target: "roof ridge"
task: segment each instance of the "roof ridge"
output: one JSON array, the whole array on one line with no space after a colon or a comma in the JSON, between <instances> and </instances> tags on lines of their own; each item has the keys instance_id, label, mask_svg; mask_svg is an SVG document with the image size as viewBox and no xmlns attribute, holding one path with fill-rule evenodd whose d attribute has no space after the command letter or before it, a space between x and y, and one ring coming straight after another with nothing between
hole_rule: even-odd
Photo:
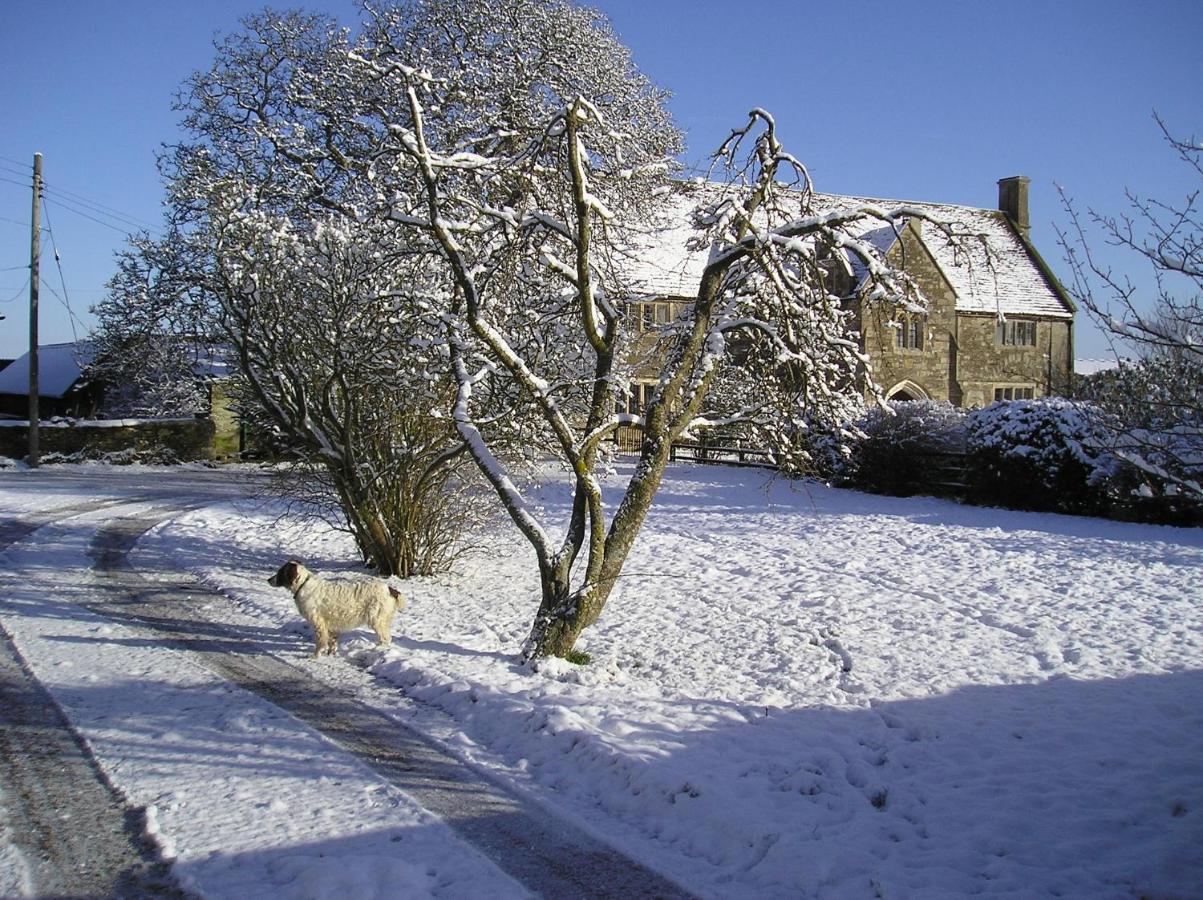
<instances>
[{"instance_id":1,"label":"roof ridge","mask_svg":"<svg viewBox=\"0 0 1203 900\"><path fill-rule=\"evenodd\" d=\"M1005 215L1002 210L996 208L976 206L968 204L928 200L882 197L876 197L865 194L847 194L811 188L814 196L839 199L867 201L879 204L907 205L959 209L995 215ZM715 188L722 189L737 186L732 183L698 178L673 180L678 186L697 188ZM781 185L788 190L797 191L799 189Z\"/></svg>"}]
</instances>

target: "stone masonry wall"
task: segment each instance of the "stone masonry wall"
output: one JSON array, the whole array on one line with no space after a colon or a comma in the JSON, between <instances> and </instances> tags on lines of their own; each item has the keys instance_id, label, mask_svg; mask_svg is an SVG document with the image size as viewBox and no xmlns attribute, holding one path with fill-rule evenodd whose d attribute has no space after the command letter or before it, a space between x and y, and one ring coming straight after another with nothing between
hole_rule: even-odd
<instances>
[{"instance_id":1,"label":"stone masonry wall","mask_svg":"<svg viewBox=\"0 0 1203 900\"><path fill-rule=\"evenodd\" d=\"M863 311L860 324L865 349L870 356L875 381L887 392L905 381L912 382L932 399L959 404L960 398L950 377L950 355L953 351L956 322L955 294L926 249L914 233L917 223L912 223L902 232L902 240L891 249L888 258L893 265L903 266L916 281L929 302L922 347L918 349L897 347L898 328L889 323L901 320L895 309L876 308Z\"/></svg>"},{"instance_id":2,"label":"stone masonry wall","mask_svg":"<svg viewBox=\"0 0 1203 900\"><path fill-rule=\"evenodd\" d=\"M214 459L214 423L208 419L170 419L166 420L121 420L113 422L101 422L70 420L66 422L43 422L39 429L39 447L42 454L56 453L71 454L86 449L105 454L129 449L151 450L161 447L171 448L181 461L210 460ZM26 455L28 447L27 422L5 422L0 424L0 455L22 460Z\"/></svg>"},{"instance_id":3,"label":"stone masonry wall","mask_svg":"<svg viewBox=\"0 0 1203 900\"><path fill-rule=\"evenodd\" d=\"M883 309L862 311L859 324L864 347L871 358L875 380L886 392L909 381L932 399L968 408L988 405L995 400L995 388L1031 389L1034 397L1070 394L1073 363L1071 321L1022 317L1036 322L1036 346L1003 346L996 341L996 316L956 313L954 292L913 230L914 223L903 230L902 239L889 253L891 263L904 267L917 282L929 302L923 345L920 349L897 347L897 329L889 322L902 320L896 311Z\"/></svg>"},{"instance_id":4,"label":"stone masonry wall","mask_svg":"<svg viewBox=\"0 0 1203 900\"><path fill-rule=\"evenodd\" d=\"M995 389L1001 387L1032 387L1034 397L1069 394L1072 368L1070 322L1062 320L1036 319L1036 346L1004 346L997 343L996 333L997 319L993 316L960 315L958 325L958 373L963 399L962 405L968 407L985 406L993 402Z\"/></svg>"}]
</instances>

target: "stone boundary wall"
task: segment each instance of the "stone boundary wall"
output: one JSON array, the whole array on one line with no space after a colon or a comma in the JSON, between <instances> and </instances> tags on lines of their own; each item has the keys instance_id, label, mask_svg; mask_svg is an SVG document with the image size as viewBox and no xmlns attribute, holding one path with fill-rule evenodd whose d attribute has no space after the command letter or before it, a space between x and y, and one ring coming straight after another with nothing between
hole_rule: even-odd
<instances>
[{"instance_id":1,"label":"stone boundary wall","mask_svg":"<svg viewBox=\"0 0 1203 900\"><path fill-rule=\"evenodd\" d=\"M128 450L152 450L163 447L170 448L181 461L213 460L215 456L215 425L208 417L147 420L126 419L118 420L70 420L41 422L39 429L39 450L42 455L51 453L72 454L86 449L100 454ZM19 420L0 420L0 455L16 459L26 458L28 447L28 422Z\"/></svg>"}]
</instances>

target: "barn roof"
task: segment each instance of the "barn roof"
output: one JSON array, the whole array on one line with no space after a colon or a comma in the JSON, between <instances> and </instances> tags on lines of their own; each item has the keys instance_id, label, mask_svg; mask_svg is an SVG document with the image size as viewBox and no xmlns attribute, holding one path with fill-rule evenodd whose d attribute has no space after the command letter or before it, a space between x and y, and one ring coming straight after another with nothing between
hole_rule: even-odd
<instances>
[{"instance_id":1,"label":"barn roof","mask_svg":"<svg viewBox=\"0 0 1203 900\"><path fill-rule=\"evenodd\" d=\"M83 368L91 361L94 352L92 343L87 341L42 345L38 346L38 396L54 398L63 398L81 378ZM0 372L0 394L27 395L29 391L29 353L27 352Z\"/></svg>"},{"instance_id":2,"label":"barn roof","mask_svg":"<svg viewBox=\"0 0 1203 900\"><path fill-rule=\"evenodd\" d=\"M83 377L83 372L96 356L96 344L89 339L75 342L39 345L39 396L62 399ZM227 345L199 345L194 349L195 357L192 364L193 375L203 379L218 379L231 376L233 368L233 353ZM29 390L29 356L28 351L0 372L0 394L27 395Z\"/></svg>"}]
</instances>

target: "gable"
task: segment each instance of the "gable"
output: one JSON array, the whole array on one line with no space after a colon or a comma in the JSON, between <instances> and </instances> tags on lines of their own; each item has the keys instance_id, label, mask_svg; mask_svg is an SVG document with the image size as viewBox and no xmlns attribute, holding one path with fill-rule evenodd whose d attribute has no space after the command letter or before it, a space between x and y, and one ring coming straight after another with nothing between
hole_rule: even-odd
<instances>
[{"instance_id":1,"label":"gable","mask_svg":"<svg viewBox=\"0 0 1203 900\"><path fill-rule=\"evenodd\" d=\"M897 201L828 195L833 203L868 202L884 206L907 205L953 227L959 233L977 236L961 240L959 247L952 247L936 226L926 223L920 225L921 239L956 294L956 311L960 313L1071 319L1074 312L1050 281L1023 241L1002 212L945 204Z\"/></svg>"}]
</instances>

